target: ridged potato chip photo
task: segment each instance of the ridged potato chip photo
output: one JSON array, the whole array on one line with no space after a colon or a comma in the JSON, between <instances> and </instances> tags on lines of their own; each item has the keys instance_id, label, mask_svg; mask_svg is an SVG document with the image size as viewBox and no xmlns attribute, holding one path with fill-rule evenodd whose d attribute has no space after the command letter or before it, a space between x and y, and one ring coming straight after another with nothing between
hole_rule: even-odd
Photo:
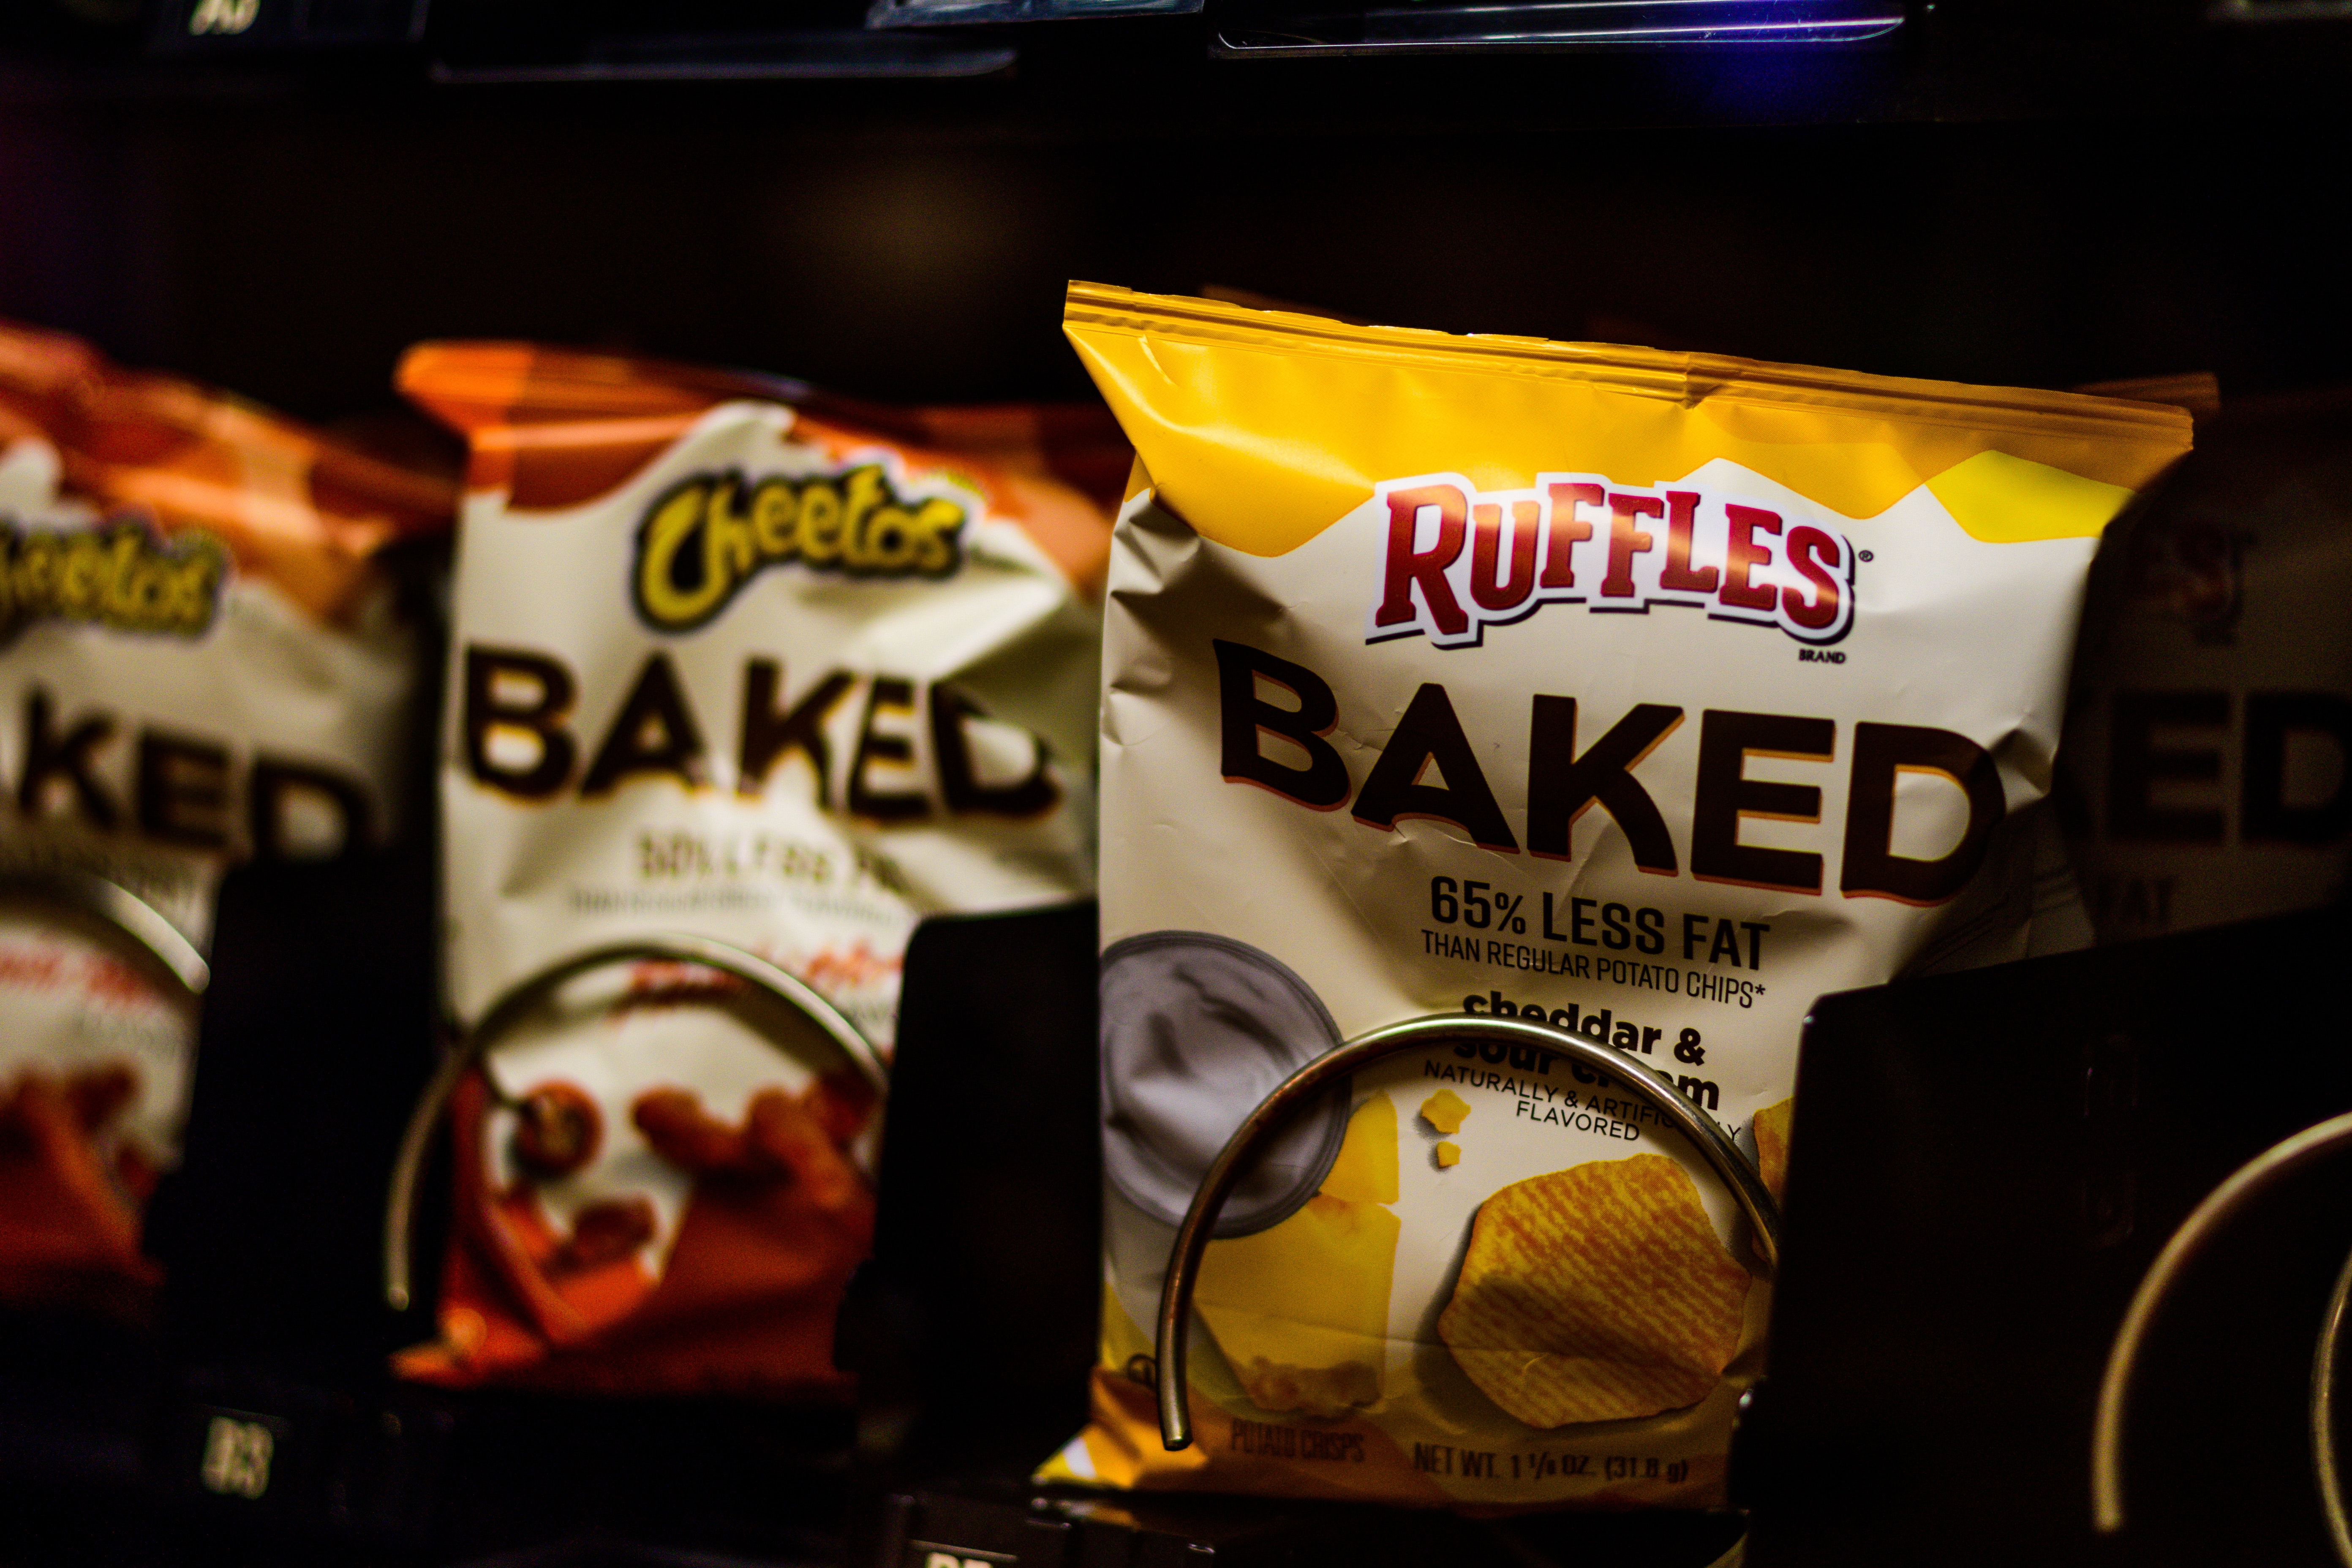
<instances>
[{"instance_id":1,"label":"ridged potato chip photo","mask_svg":"<svg viewBox=\"0 0 2352 1568\"><path fill-rule=\"evenodd\" d=\"M1643 1416L1696 1404L1709 1393L1738 1349L1748 1274L1727 1253L1685 1168L1670 1157L1645 1154L1621 1161L1593 1162L1512 1184L1488 1197L1478 1211L1456 1289L1438 1324L1438 1333L1470 1380L1507 1413L1533 1428Z\"/></svg>"}]
</instances>

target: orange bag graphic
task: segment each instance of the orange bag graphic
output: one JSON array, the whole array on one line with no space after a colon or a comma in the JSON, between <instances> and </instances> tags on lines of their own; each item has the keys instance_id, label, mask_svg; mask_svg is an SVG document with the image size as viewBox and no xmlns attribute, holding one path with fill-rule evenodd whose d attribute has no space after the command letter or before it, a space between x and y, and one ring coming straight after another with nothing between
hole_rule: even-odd
<instances>
[{"instance_id":1,"label":"orange bag graphic","mask_svg":"<svg viewBox=\"0 0 2352 1568\"><path fill-rule=\"evenodd\" d=\"M449 1093L457 1208L436 1340L400 1357L404 1374L430 1381L648 1393L703 1390L825 1400L847 1390L830 1358L833 1313L873 1230L869 1177L906 939L924 913L1034 907L1092 890L1091 692L1109 520L1129 458L1108 417L1076 409L877 410L754 375L504 344L425 344L408 355L401 386L471 441L443 782L450 1005L479 1047ZM519 1016L503 998L589 951L607 954ZM741 962L729 973L694 960L694 942L717 942Z\"/></svg>"},{"instance_id":2,"label":"orange bag graphic","mask_svg":"<svg viewBox=\"0 0 2352 1568\"><path fill-rule=\"evenodd\" d=\"M414 689L411 635L394 616L376 556L395 540L447 526L456 493L446 480L377 459L295 423L179 379L120 369L75 339L0 323L0 1304L86 1304L135 1316L147 1309L157 1271L138 1251L141 1211L159 1173L175 1160L194 1041L193 999L184 985L164 987L110 942L60 919L59 899L130 900L131 916L198 975L219 874L240 857L318 856L382 839L397 816L398 746Z\"/></svg>"}]
</instances>

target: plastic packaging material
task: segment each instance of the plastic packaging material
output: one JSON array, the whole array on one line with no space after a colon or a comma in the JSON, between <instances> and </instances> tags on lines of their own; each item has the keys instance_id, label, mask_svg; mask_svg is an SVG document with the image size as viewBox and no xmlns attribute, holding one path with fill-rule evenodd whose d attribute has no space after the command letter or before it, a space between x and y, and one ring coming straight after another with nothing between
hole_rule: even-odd
<instances>
[{"instance_id":1,"label":"plastic packaging material","mask_svg":"<svg viewBox=\"0 0 2352 1568\"><path fill-rule=\"evenodd\" d=\"M2352 591L2352 393L2310 393L2221 401L2210 377L2150 386L2139 395L2198 404L2198 449L2135 514L2096 571L2061 762L2074 856L2102 940L2122 940L2318 907L2342 897L2352 865L2352 626L2343 608Z\"/></svg>"},{"instance_id":2,"label":"plastic packaging material","mask_svg":"<svg viewBox=\"0 0 2352 1568\"><path fill-rule=\"evenodd\" d=\"M2189 446L2189 418L2175 408L1626 349L1379 328L1074 284L1065 326L1139 454L1112 550L1102 700L1107 1295L1090 1426L1044 1468L1058 1480L1483 1507L1700 1505L1720 1500L1731 1412L1761 1364L1767 1271L1727 1191L1653 1108L1599 1071L1532 1045L1440 1047L1363 1069L1324 1121L1309 1112L1244 1181L1200 1268L1191 1366L1194 1447L1166 1451L1155 1415L1153 1321L1184 1192L1286 1065L1385 1024L1442 1013L1532 1019L1633 1055L1736 1133L1776 1192L1790 1154L1789 1109L1801 1020L1820 994L2082 941L2044 811L2084 579L2103 528Z\"/></svg>"},{"instance_id":3,"label":"plastic packaging material","mask_svg":"<svg viewBox=\"0 0 2352 1568\"><path fill-rule=\"evenodd\" d=\"M843 1284L870 1239L878 1086L844 1062L844 1037L889 1054L906 942L923 915L1037 908L1090 896L1094 881L1093 725L1108 510L1080 487L1114 488L1128 460L1108 419L1074 410L874 410L748 375L501 344L424 344L404 361L402 389L470 439L443 773L448 1005L467 1029L528 977L593 950L677 934L725 942L806 985L797 1012L696 963L614 963L584 973L485 1050L453 1094L457 1217L439 1309L439 1339L400 1358L406 1374L444 1384L838 1398L830 1334Z\"/></svg>"},{"instance_id":4,"label":"plastic packaging material","mask_svg":"<svg viewBox=\"0 0 2352 1568\"><path fill-rule=\"evenodd\" d=\"M192 1068L194 1002L221 875L240 858L324 858L380 843L401 817L402 746L412 728L418 648L378 558L394 541L447 528L457 491L446 479L382 461L270 413L181 380L120 369L75 339L0 323L0 774L7 798L0 825L0 1303L94 1303L133 1315L146 1310L157 1270L139 1251L142 1207L159 1173L175 1162Z\"/></svg>"}]
</instances>

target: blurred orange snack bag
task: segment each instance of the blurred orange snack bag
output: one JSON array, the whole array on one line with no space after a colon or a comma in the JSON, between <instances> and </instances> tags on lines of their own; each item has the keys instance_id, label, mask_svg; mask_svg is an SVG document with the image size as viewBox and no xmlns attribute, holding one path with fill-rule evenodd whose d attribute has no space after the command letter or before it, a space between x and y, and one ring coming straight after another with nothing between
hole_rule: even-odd
<instances>
[{"instance_id":1,"label":"blurred orange snack bag","mask_svg":"<svg viewBox=\"0 0 2352 1568\"><path fill-rule=\"evenodd\" d=\"M146 1310L157 1270L138 1250L142 1206L159 1173L176 1160L194 1045L194 1025L112 942L60 921L49 891L62 879L100 879L142 900L196 952L206 947L220 874L245 856L320 857L381 842L399 817L400 747L412 715L417 649L376 561L390 543L448 527L457 490L446 479L382 460L274 414L175 377L121 370L77 339L0 322L0 775L7 801L0 828L0 1305L94 1305L133 1316Z\"/></svg>"},{"instance_id":2,"label":"blurred orange snack bag","mask_svg":"<svg viewBox=\"0 0 2352 1568\"><path fill-rule=\"evenodd\" d=\"M1092 744L1100 589L1128 451L1107 416L1085 409L877 409L768 377L508 343L425 343L405 357L400 388L471 443L457 584L450 709L442 760L448 1005L465 1027L525 978L588 949L677 932L728 942L805 984L883 1058L891 1046L904 945L924 914L1025 908L1089 896L1093 883ZM624 1393L718 1392L825 1399L846 1392L831 1361L832 1319L848 1273L868 1247L880 1095L835 1052L777 1040L775 1004L699 965L652 959L589 972L485 1053L452 1096L457 1211L435 1339L398 1359L412 1378Z\"/></svg>"}]
</instances>

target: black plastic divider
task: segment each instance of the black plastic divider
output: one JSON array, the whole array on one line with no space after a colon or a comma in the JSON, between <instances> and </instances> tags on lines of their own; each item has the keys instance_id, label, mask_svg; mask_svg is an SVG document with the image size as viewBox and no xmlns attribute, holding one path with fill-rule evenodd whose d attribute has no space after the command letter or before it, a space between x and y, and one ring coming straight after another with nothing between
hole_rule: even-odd
<instances>
[{"instance_id":1,"label":"black plastic divider","mask_svg":"<svg viewBox=\"0 0 2352 1568\"><path fill-rule=\"evenodd\" d=\"M1018 1479L1076 1432L1085 1416L1087 1372L1094 1360L1099 1296L1100 1163L1096 1057L1096 908L1092 902L1025 913L935 919L919 927L908 949L881 1166L875 1253L854 1279L836 1338L836 1360L860 1377L859 1451L868 1489L965 1473Z\"/></svg>"},{"instance_id":2,"label":"black plastic divider","mask_svg":"<svg viewBox=\"0 0 2352 1568\"><path fill-rule=\"evenodd\" d=\"M223 884L183 1164L159 1191L148 1221L148 1248L166 1268L163 1345L173 1374L154 1430L150 1486L193 1532L415 1544L430 1515L435 1449L448 1423L427 1400L388 1385L384 1358L430 1320L394 1315L383 1303L378 1234L388 1176L405 1118L434 1065L434 921L431 865L421 853L409 850L317 864L247 866Z\"/></svg>"},{"instance_id":3,"label":"black plastic divider","mask_svg":"<svg viewBox=\"0 0 2352 1568\"><path fill-rule=\"evenodd\" d=\"M1735 1449L1735 1488L1755 1507L1754 1568L2043 1562L2333 1563L2312 1468L2306 1405L2315 1335L2352 1233L2352 1162L2336 1161L2263 1197L2202 1257L2155 1322L2125 1434L2130 1528L2118 1539L2092 1534L2092 1416L2108 1350L2139 1281L2182 1219L2235 1169L2279 1140L2352 1107L2352 1028L2321 1005L2352 939L2352 916L2330 912L2265 921L1826 996L1814 1006L1801 1063L1769 1372Z\"/></svg>"},{"instance_id":4,"label":"black plastic divider","mask_svg":"<svg viewBox=\"0 0 2352 1568\"><path fill-rule=\"evenodd\" d=\"M286 1375L341 1379L371 1373L410 1329L383 1307L380 1269L380 1217L394 1156L409 1112L435 1065L433 885L429 862L406 853L314 864L253 865L232 873L223 887L184 1162L158 1194L149 1224L149 1250L167 1267L166 1317L173 1352L188 1364L251 1365Z\"/></svg>"}]
</instances>

